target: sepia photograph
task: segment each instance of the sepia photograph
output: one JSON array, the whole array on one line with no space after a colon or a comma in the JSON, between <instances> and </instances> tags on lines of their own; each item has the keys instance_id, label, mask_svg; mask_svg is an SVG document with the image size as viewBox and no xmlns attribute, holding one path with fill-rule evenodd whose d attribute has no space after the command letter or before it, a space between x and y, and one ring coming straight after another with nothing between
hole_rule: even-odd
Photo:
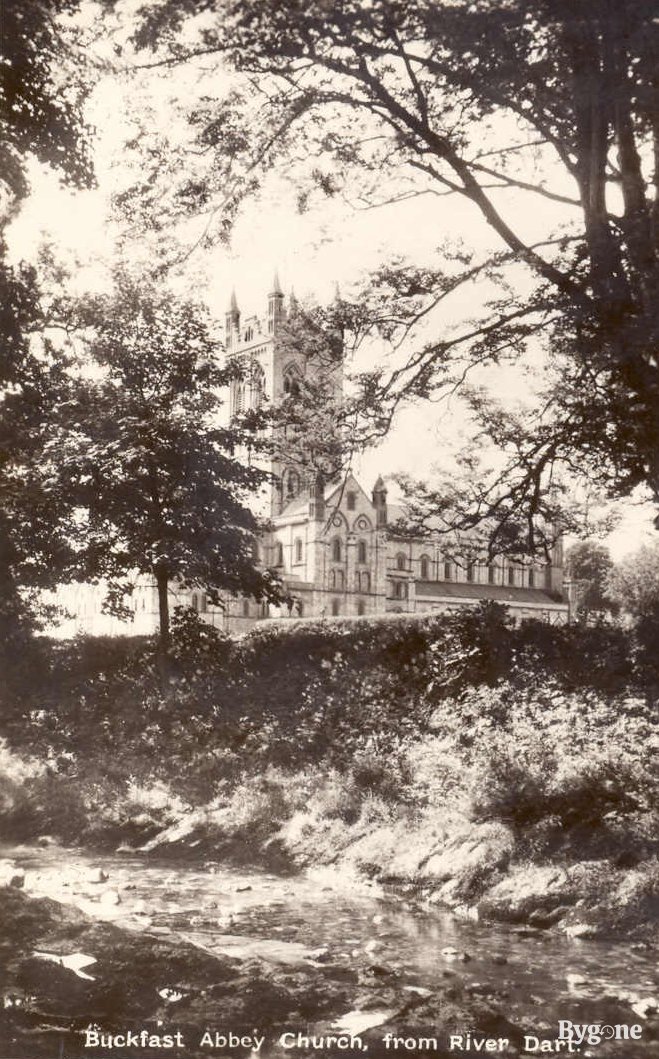
<instances>
[{"instance_id":1,"label":"sepia photograph","mask_svg":"<svg viewBox=\"0 0 659 1059\"><path fill-rule=\"evenodd\" d=\"M659 1055L659 0L0 0L0 1059L416 1059L577 1055L588 1059L651 1059Z\"/></svg>"}]
</instances>

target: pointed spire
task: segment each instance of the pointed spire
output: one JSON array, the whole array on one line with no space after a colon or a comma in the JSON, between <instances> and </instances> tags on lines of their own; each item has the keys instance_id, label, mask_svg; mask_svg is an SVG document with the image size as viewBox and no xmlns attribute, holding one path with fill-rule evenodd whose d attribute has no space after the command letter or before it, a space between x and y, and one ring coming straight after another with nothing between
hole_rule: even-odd
<instances>
[{"instance_id":1,"label":"pointed spire","mask_svg":"<svg viewBox=\"0 0 659 1059\"><path fill-rule=\"evenodd\" d=\"M228 308L228 312L235 312L239 311L236 294L235 287L232 290L231 296Z\"/></svg>"},{"instance_id":2,"label":"pointed spire","mask_svg":"<svg viewBox=\"0 0 659 1059\"><path fill-rule=\"evenodd\" d=\"M295 293L294 288L291 286L289 298L289 308L292 310L297 309L299 306L298 300Z\"/></svg>"},{"instance_id":3,"label":"pointed spire","mask_svg":"<svg viewBox=\"0 0 659 1059\"><path fill-rule=\"evenodd\" d=\"M283 296L283 290L282 290L277 269L275 269L272 289L270 293L272 295L278 295Z\"/></svg>"},{"instance_id":4,"label":"pointed spire","mask_svg":"<svg viewBox=\"0 0 659 1059\"><path fill-rule=\"evenodd\" d=\"M373 488L373 493L387 493L387 489L384 480L380 474L377 479Z\"/></svg>"}]
</instances>

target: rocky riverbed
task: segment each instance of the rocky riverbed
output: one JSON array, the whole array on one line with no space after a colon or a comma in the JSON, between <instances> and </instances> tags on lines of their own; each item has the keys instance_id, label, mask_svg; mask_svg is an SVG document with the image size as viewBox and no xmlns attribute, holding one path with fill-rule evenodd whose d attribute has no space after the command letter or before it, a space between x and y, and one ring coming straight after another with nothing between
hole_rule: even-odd
<instances>
[{"instance_id":1,"label":"rocky riverbed","mask_svg":"<svg viewBox=\"0 0 659 1059\"><path fill-rule=\"evenodd\" d=\"M361 880L327 870L296 875L230 869L218 863L153 862L136 854L101 857L53 846L6 850L0 895L2 910L1 985L4 1003L0 1033L2 1059L77 1059L83 1057L189 1056L353 1054L431 1054L445 1056L497 1050L509 1056L544 1054L557 1039L559 1020L609 1027L640 1026L635 1038L580 1045L580 1053L623 1059L647 1059L659 1050L659 972L654 948L557 935L548 929L483 924L441 913Z\"/></svg>"}]
</instances>

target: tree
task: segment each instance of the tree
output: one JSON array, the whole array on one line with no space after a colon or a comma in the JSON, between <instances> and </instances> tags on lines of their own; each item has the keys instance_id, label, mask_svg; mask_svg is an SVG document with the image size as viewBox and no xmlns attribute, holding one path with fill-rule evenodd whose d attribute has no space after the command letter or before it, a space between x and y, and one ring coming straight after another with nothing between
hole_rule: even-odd
<instances>
[{"instance_id":1,"label":"tree","mask_svg":"<svg viewBox=\"0 0 659 1059\"><path fill-rule=\"evenodd\" d=\"M217 345L200 308L125 277L117 277L115 294L88 302L84 314L90 329L88 347L95 370L80 377L73 417L68 416L56 445L59 470L79 511L77 531L80 575L109 581L108 607L118 614L132 588L135 573L153 577L158 590L161 657L166 655L170 640L169 589L173 582L185 587L202 587L212 603L220 606L222 590L279 602L282 593L275 575L254 565L254 544L259 525L246 503L264 484L266 473L237 459L238 451L256 447L257 416L245 417L241 424L220 425L221 391L232 379L232 370L218 368ZM71 417L77 425L74 432L68 427Z\"/></svg>"},{"instance_id":2,"label":"tree","mask_svg":"<svg viewBox=\"0 0 659 1059\"><path fill-rule=\"evenodd\" d=\"M295 0L167 0L149 6L135 36L137 46L156 50L146 65L166 67L215 55L235 71L234 91L208 97L189 114L197 140L194 172L185 146L180 183L171 182L170 206L176 215L204 211L225 237L245 195L253 194L268 167L285 164L299 182L299 202L306 208L314 189L333 196L351 191L364 208L413 196L461 196L490 230L498 246L483 259L463 250L446 251L435 269L395 263L372 278L370 302L353 304L353 323L407 350L404 361L394 371L377 370L365 383L365 409L374 416L373 431L385 429L400 402L463 390L480 430L479 442L493 441L507 457L463 497L461 523L475 525L492 516L513 528L510 537L530 551L538 546L538 526L555 523L559 508L558 472L586 476L616 498L643 486L659 504L659 316L655 294L659 275L659 179L653 160L659 152L659 23L651 0L478 0L460 3L431 0L346 0L300 4ZM463 388L474 367L524 358L531 342L544 341L551 371L530 412L512 417L479 389ZM480 314L446 336L439 323L429 340L418 330L461 289L487 291ZM529 210L512 211L505 196L510 189L545 208L550 218L543 234L531 236L523 218ZM147 180L150 200L163 224L163 198Z\"/></svg>"},{"instance_id":3,"label":"tree","mask_svg":"<svg viewBox=\"0 0 659 1059\"><path fill-rule=\"evenodd\" d=\"M587 624L591 616L598 617L617 612L620 606L607 595L608 580L612 573L614 565L607 547L594 541L583 541L575 544L567 550L565 560L565 574L574 583L577 615L579 621Z\"/></svg>"},{"instance_id":4,"label":"tree","mask_svg":"<svg viewBox=\"0 0 659 1059\"><path fill-rule=\"evenodd\" d=\"M2 16L0 83L0 512L0 637L11 661L14 646L29 629L34 612L34 593L64 578L72 558L67 537L68 510L62 494L53 488L54 480L45 449L51 436L56 409L65 403L68 385L64 359L57 356L48 335L36 269L24 264L13 266L7 262L7 229L29 191L28 162L34 158L57 169L63 177L79 187L91 184L92 174L88 144L80 110L85 88L67 60L59 18L72 14L78 6L74 0L28 0L24 3L3 5Z\"/></svg>"},{"instance_id":5,"label":"tree","mask_svg":"<svg viewBox=\"0 0 659 1059\"><path fill-rule=\"evenodd\" d=\"M635 621L654 616L659 622L659 545L646 545L616 563L608 574L605 587L608 595Z\"/></svg>"}]
</instances>

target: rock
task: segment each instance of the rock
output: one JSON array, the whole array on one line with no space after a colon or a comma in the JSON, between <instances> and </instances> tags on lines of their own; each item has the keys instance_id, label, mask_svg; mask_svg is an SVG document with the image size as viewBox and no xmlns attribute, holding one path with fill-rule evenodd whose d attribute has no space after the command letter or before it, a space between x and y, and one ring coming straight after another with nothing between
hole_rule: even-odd
<instances>
[{"instance_id":1,"label":"rock","mask_svg":"<svg viewBox=\"0 0 659 1059\"><path fill-rule=\"evenodd\" d=\"M236 887L236 892L239 893L247 892L252 890L253 889L251 885L240 885Z\"/></svg>"},{"instance_id":2,"label":"rock","mask_svg":"<svg viewBox=\"0 0 659 1059\"><path fill-rule=\"evenodd\" d=\"M103 892L100 896L100 903L105 906L116 906L122 903L119 893L116 890L110 889Z\"/></svg>"},{"instance_id":3,"label":"rock","mask_svg":"<svg viewBox=\"0 0 659 1059\"><path fill-rule=\"evenodd\" d=\"M25 883L25 872L23 868L17 867L10 861L6 860L0 862L0 887L24 888Z\"/></svg>"},{"instance_id":4,"label":"rock","mask_svg":"<svg viewBox=\"0 0 659 1059\"><path fill-rule=\"evenodd\" d=\"M101 868L97 868L90 871L85 877L85 882L96 884L106 882L109 878L109 874Z\"/></svg>"},{"instance_id":5,"label":"rock","mask_svg":"<svg viewBox=\"0 0 659 1059\"><path fill-rule=\"evenodd\" d=\"M659 1001L654 998L641 998L630 1004L632 1011L643 1019L647 1019L649 1015L655 1015L659 1009Z\"/></svg>"},{"instance_id":6,"label":"rock","mask_svg":"<svg viewBox=\"0 0 659 1059\"><path fill-rule=\"evenodd\" d=\"M597 929L593 924L579 923L574 923L565 927L565 935L574 939L590 939L595 937L597 933Z\"/></svg>"},{"instance_id":7,"label":"rock","mask_svg":"<svg viewBox=\"0 0 659 1059\"><path fill-rule=\"evenodd\" d=\"M499 966L507 965L509 961L507 957L503 955L494 955L491 959L492 963Z\"/></svg>"},{"instance_id":8,"label":"rock","mask_svg":"<svg viewBox=\"0 0 659 1059\"><path fill-rule=\"evenodd\" d=\"M459 962L469 962L472 958L468 952L449 947L441 950L441 955L452 961Z\"/></svg>"},{"instance_id":9,"label":"rock","mask_svg":"<svg viewBox=\"0 0 659 1059\"><path fill-rule=\"evenodd\" d=\"M36 841L36 845L42 848L45 848L54 846L57 844L55 839L49 835L42 835L37 837Z\"/></svg>"},{"instance_id":10,"label":"rock","mask_svg":"<svg viewBox=\"0 0 659 1059\"><path fill-rule=\"evenodd\" d=\"M331 957L330 949L326 946L322 946L309 952L307 958L315 962L327 962Z\"/></svg>"},{"instance_id":11,"label":"rock","mask_svg":"<svg viewBox=\"0 0 659 1059\"><path fill-rule=\"evenodd\" d=\"M168 1003L176 1003L183 999L185 995L183 992L174 988L165 987L157 991L159 996Z\"/></svg>"},{"instance_id":12,"label":"rock","mask_svg":"<svg viewBox=\"0 0 659 1059\"><path fill-rule=\"evenodd\" d=\"M566 975L566 981L570 987L576 987L588 983L588 978L582 975L574 973L570 973Z\"/></svg>"}]
</instances>

